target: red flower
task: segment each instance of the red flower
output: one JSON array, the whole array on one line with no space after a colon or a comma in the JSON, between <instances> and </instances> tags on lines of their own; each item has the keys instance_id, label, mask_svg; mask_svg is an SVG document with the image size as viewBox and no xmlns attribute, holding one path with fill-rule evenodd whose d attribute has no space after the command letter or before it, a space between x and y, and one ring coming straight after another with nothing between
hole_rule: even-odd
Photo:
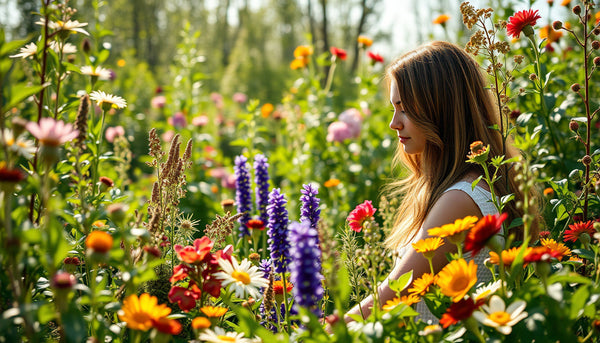
<instances>
[{"instance_id":1,"label":"red flower","mask_svg":"<svg viewBox=\"0 0 600 343\"><path fill-rule=\"evenodd\" d=\"M351 211L347 218L348 223L351 229L359 233L362 229L362 226L365 221L370 219L373 216L377 209L373 208L371 200L366 200L361 204L357 206L353 211Z\"/></svg>"},{"instance_id":2,"label":"red flower","mask_svg":"<svg viewBox=\"0 0 600 343\"><path fill-rule=\"evenodd\" d=\"M161 317L157 319L152 319L152 326L161 332L171 335L178 335L182 330L182 325L176 320L165 317Z\"/></svg>"},{"instance_id":3,"label":"red flower","mask_svg":"<svg viewBox=\"0 0 600 343\"><path fill-rule=\"evenodd\" d=\"M533 247L524 257L524 263L543 262L549 262L552 258L556 259L561 260L563 255L560 251L554 250L547 247Z\"/></svg>"},{"instance_id":4,"label":"red flower","mask_svg":"<svg viewBox=\"0 0 600 343\"><path fill-rule=\"evenodd\" d=\"M175 266L173 270L173 273L170 279L170 282L173 283L184 279L188 276L190 269L189 267L183 264L178 264L180 265Z\"/></svg>"},{"instance_id":5,"label":"red flower","mask_svg":"<svg viewBox=\"0 0 600 343\"><path fill-rule=\"evenodd\" d=\"M331 54L342 60L346 60L347 56L347 54L345 50L339 48L333 47L331 47L330 50Z\"/></svg>"},{"instance_id":6,"label":"red flower","mask_svg":"<svg viewBox=\"0 0 600 343\"><path fill-rule=\"evenodd\" d=\"M535 25L538 19L542 19L537 10L533 10L524 10L517 12L511 17L509 18L509 22L507 25L507 34L515 38L519 38L522 31L527 27L531 27ZM527 32L524 33L527 35Z\"/></svg>"},{"instance_id":7,"label":"red flower","mask_svg":"<svg viewBox=\"0 0 600 343\"><path fill-rule=\"evenodd\" d=\"M475 303L472 298L466 298L452 304L446 311L442 316L439 323L442 324L443 328L446 328L457 323L462 320L468 319L477 308L484 304L483 298Z\"/></svg>"},{"instance_id":8,"label":"red flower","mask_svg":"<svg viewBox=\"0 0 600 343\"><path fill-rule=\"evenodd\" d=\"M583 233L587 233L591 237L595 231L592 221L590 220L584 222L577 222L573 224L569 225L570 230L566 230L564 234L564 241L570 241L574 242L578 240Z\"/></svg>"},{"instance_id":9,"label":"red flower","mask_svg":"<svg viewBox=\"0 0 600 343\"><path fill-rule=\"evenodd\" d=\"M212 275L204 279L202 290L207 293L216 298L218 298L221 292L221 280L214 278Z\"/></svg>"},{"instance_id":10,"label":"red flower","mask_svg":"<svg viewBox=\"0 0 600 343\"><path fill-rule=\"evenodd\" d=\"M194 242L194 246L188 246L184 247L180 245L175 245L174 249L177 253L180 260L187 263L192 264L197 264L201 263L204 259L210 252L214 243L207 237L205 236L200 239L196 239Z\"/></svg>"},{"instance_id":11,"label":"red flower","mask_svg":"<svg viewBox=\"0 0 600 343\"><path fill-rule=\"evenodd\" d=\"M486 245L487 241L501 230L502 224L507 217L507 213L503 213L502 215L494 214L496 215L487 215L480 219L470 230L465 238L464 245L465 250L472 252L472 256L477 255L482 248Z\"/></svg>"},{"instance_id":12,"label":"red flower","mask_svg":"<svg viewBox=\"0 0 600 343\"><path fill-rule=\"evenodd\" d=\"M367 54L370 59L371 57L371 59L373 63L378 63L376 62L382 63L384 62L384 58L379 54L369 51L367 51Z\"/></svg>"},{"instance_id":13,"label":"red flower","mask_svg":"<svg viewBox=\"0 0 600 343\"><path fill-rule=\"evenodd\" d=\"M281 295L284 293L283 288L284 290L283 284L283 280L275 280L273 283L273 290L276 295ZM286 280L286 293L288 293L288 294L292 291L293 287L293 285L290 281Z\"/></svg>"},{"instance_id":14,"label":"red flower","mask_svg":"<svg viewBox=\"0 0 600 343\"><path fill-rule=\"evenodd\" d=\"M196 307L196 300L200 298L201 294L201 290L193 283L190 288L185 288L177 286L173 286L169 292L168 296L169 300L174 303L176 302L183 311L187 312L192 309Z\"/></svg>"},{"instance_id":15,"label":"red flower","mask_svg":"<svg viewBox=\"0 0 600 343\"><path fill-rule=\"evenodd\" d=\"M551 233L549 231L545 230L544 231L540 231L539 233L539 237L542 238L546 238L550 237Z\"/></svg>"},{"instance_id":16,"label":"red flower","mask_svg":"<svg viewBox=\"0 0 600 343\"><path fill-rule=\"evenodd\" d=\"M16 183L20 182L26 178L26 174L21 171L20 169L16 168L8 168L5 163L6 162L2 162L1 164L0 162L0 182L12 183Z\"/></svg>"},{"instance_id":17,"label":"red flower","mask_svg":"<svg viewBox=\"0 0 600 343\"><path fill-rule=\"evenodd\" d=\"M246 224L247 228L253 230L260 230L260 231L264 230L265 226L264 222L262 220L258 219L250 219Z\"/></svg>"}]
</instances>

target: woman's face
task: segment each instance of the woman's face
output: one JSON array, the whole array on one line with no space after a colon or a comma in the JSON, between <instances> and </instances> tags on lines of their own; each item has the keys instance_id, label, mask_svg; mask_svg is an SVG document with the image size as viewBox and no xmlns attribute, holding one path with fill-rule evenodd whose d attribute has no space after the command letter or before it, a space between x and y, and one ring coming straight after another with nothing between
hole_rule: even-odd
<instances>
[{"instance_id":1,"label":"woman's face","mask_svg":"<svg viewBox=\"0 0 600 343\"><path fill-rule=\"evenodd\" d=\"M390 101L394 107L394 114L389 126L391 129L396 131L401 144L403 145L404 151L408 154L416 154L421 153L424 151L426 144L426 140L425 136L418 127L414 125L405 112L400 97L396 81L392 81L390 87Z\"/></svg>"}]
</instances>

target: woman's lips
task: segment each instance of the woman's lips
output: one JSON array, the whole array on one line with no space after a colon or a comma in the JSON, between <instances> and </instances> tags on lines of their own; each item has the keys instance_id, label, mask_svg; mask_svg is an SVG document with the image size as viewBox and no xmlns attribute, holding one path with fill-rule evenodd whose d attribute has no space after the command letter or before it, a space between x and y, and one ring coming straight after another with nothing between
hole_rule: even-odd
<instances>
[{"instance_id":1,"label":"woman's lips","mask_svg":"<svg viewBox=\"0 0 600 343\"><path fill-rule=\"evenodd\" d=\"M404 144L406 142L410 139L410 137L406 137L398 136L398 137L400 141L400 142Z\"/></svg>"}]
</instances>

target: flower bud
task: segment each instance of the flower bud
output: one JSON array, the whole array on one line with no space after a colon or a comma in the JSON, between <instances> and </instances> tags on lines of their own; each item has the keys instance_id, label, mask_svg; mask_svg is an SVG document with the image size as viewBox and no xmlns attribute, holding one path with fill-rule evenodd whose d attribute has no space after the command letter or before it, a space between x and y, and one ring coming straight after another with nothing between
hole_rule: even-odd
<instances>
[{"instance_id":1,"label":"flower bud","mask_svg":"<svg viewBox=\"0 0 600 343\"><path fill-rule=\"evenodd\" d=\"M552 24L553 29L555 30L559 30L561 29L563 24L562 23L561 21L557 20L552 23Z\"/></svg>"},{"instance_id":2,"label":"flower bud","mask_svg":"<svg viewBox=\"0 0 600 343\"><path fill-rule=\"evenodd\" d=\"M111 204L106 207L106 210L111 219L116 223L120 223L127 218L126 217L127 206L123 204L119 203L114 203L116 204Z\"/></svg>"},{"instance_id":3,"label":"flower bud","mask_svg":"<svg viewBox=\"0 0 600 343\"><path fill-rule=\"evenodd\" d=\"M597 36L600 35L600 28L595 28L592 32L593 34Z\"/></svg>"},{"instance_id":4,"label":"flower bud","mask_svg":"<svg viewBox=\"0 0 600 343\"><path fill-rule=\"evenodd\" d=\"M582 159L582 163L587 166L588 166L592 163L592 159L590 155L585 155Z\"/></svg>"},{"instance_id":5,"label":"flower bud","mask_svg":"<svg viewBox=\"0 0 600 343\"><path fill-rule=\"evenodd\" d=\"M260 254L256 253L251 253L248 257L252 263L256 265L260 260Z\"/></svg>"},{"instance_id":6,"label":"flower bud","mask_svg":"<svg viewBox=\"0 0 600 343\"><path fill-rule=\"evenodd\" d=\"M586 249L589 245L591 241L591 236L586 232L584 232L580 234L579 239L580 241Z\"/></svg>"},{"instance_id":7,"label":"flower bud","mask_svg":"<svg viewBox=\"0 0 600 343\"><path fill-rule=\"evenodd\" d=\"M571 120L569 124L570 131L571 130L575 132L579 129L579 125L577 121L573 120Z\"/></svg>"},{"instance_id":8,"label":"flower bud","mask_svg":"<svg viewBox=\"0 0 600 343\"><path fill-rule=\"evenodd\" d=\"M580 91L581 87L581 85L577 83L575 83L571 86L571 90L576 93Z\"/></svg>"},{"instance_id":9,"label":"flower bud","mask_svg":"<svg viewBox=\"0 0 600 343\"><path fill-rule=\"evenodd\" d=\"M532 81L534 81L538 79L537 75L535 73L531 73L529 76L529 79Z\"/></svg>"},{"instance_id":10,"label":"flower bud","mask_svg":"<svg viewBox=\"0 0 600 343\"><path fill-rule=\"evenodd\" d=\"M114 184L113 180L107 177L103 176L102 175L99 179L99 191L102 193L106 192L109 189L114 186Z\"/></svg>"},{"instance_id":11,"label":"flower bud","mask_svg":"<svg viewBox=\"0 0 600 343\"><path fill-rule=\"evenodd\" d=\"M593 43L591 44L593 49L596 50L600 49L600 42L595 40L591 42Z\"/></svg>"},{"instance_id":12,"label":"flower bud","mask_svg":"<svg viewBox=\"0 0 600 343\"><path fill-rule=\"evenodd\" d=\"M579 5L577 5L573 7L572 11L574 14L579 16L581 13L581 6Z\"/></svg>"},{"instance_id":13,"label":"flower bud","mask_svg":"<svg viewBox=\"0 0 600 343\"><path fill-rule=\"evenodd\" d=\"M81 50L87 55L89 55L91 51L91 43L89 39L88 38L84 38L81 43Z\"/></svg>"},{"instance_id":14,"label":"flower bud","mask_svg":"<svg viewBox=\"0 0 600 343\"><path fill-rule=\"evenodd\" d=\"M594 58L593 61L594 65L596 66L600 66L600 56L598 56Z\"/></svg>"},{"instance_id":15,"label":"flower bud","mask_svg":"<svg viewBox=\"0 0 600 343\"><path fill-rule=\"evenodd\" d=\"M235 204L234 200L230 199L226 199L221 202L221 206L222 206L225 213L234 213L234 204Z\"/></svg>"},{"instance_id":16,"label":"flower bud","mask_svg":"<svg viewBox=\"0 0 600 343\"><path fill-rule=\"evenodd\" d=\"M54 276L51 283L54 289L61 289L65 290L70 289L77 283L75 276L67 272L63 271L58 271Z\"/></svg>"}]
</instances>

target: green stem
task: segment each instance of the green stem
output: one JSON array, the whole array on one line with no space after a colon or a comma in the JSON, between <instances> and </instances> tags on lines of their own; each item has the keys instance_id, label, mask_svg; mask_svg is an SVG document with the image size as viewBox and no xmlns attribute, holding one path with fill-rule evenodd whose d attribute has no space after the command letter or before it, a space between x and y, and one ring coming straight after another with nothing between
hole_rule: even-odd
<instances>
[{"instance_id":1,"label":"green stem","mask_svg":"<svg viewBox=\"0 0 600 343\"><path fill-rule=\"evenodd\" d=\"M332 63L330 67L327 79L325 88L324 89L324 93L327 98L327 96L328 94L332 85L334 73L336 68L336 59L335 56L332 60Z\"/></svg>"},{"instance_id":2,"label":"green stem","mask_svg":"<svg viewBox=\"0 0 600 343\"><path fill-rule=\"evenodd\" d=\"M281 275L283 283L283 292L285 307L285 318L284 322L285 328L288 333L288 335L291 331L291 326L289 322L289 303L287 295L287 283L285 275L282 271Z\"/></svg>"}]
</instances>

